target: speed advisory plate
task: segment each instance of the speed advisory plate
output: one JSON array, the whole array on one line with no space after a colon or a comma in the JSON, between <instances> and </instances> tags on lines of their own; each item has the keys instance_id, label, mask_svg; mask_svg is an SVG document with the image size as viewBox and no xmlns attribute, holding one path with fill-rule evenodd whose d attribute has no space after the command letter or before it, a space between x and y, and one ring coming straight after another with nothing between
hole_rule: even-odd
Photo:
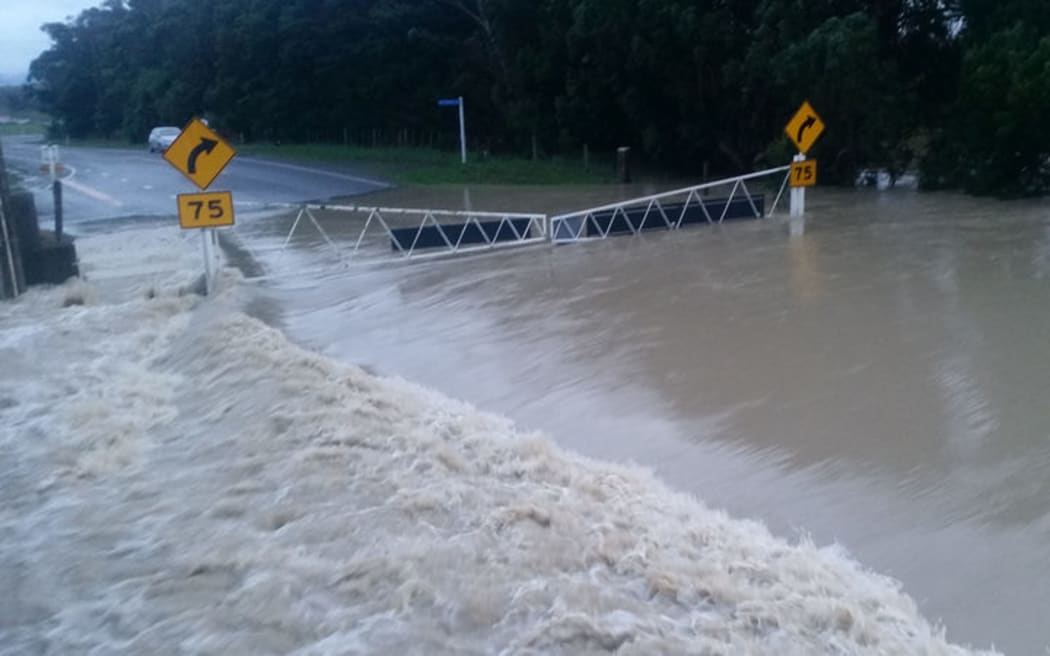
<instances>
[{"instance_id":1,"label":"speed advisory plate","mask_svg":"<svg viewBox=\"0 0 1050 656\"><path fill-rule=\"evenodd\" d=\"M184 229L209 228L234 225L234 211L231 191L211 192L178 195L177 200L180 226Z\"/></svg>"}]
</instances>

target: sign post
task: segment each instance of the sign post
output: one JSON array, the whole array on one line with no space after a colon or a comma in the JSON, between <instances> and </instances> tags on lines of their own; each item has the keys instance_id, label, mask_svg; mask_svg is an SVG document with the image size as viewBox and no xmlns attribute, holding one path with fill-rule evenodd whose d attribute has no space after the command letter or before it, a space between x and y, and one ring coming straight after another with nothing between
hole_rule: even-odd
<instances>
[{"instance_id":1,"label":"sign post","mask_svg":"<svg viewBox=\"0 0 1050 656\"><path fill-rule=\"evenodd\" d=\"M202 121L194 118L164 153L164 159L204 191L209 187L236 154L233 148ZM232 192L213 192L209 193L182 194L177 197L179 221L182 229L201 229L202 239L202 250L205 268L205 294L210 293L213 275L213 250L216 240L213 228L234 225Z\"/></svg>"},{"instance_id":2,"label":"sign post","mask_svg":"<svg viewBox=\"0 0 1050 656\"><path fill-rule=\"evenodd\" d=\"M816 181L816 160L806 160L806 154L824 130L825 125L808 101L804 101L800 107L785 127L785 133L798 149L798 153L793 159L790 175L791 192L790 199L790 215L794 217L801 216L805 213L805 187L814 185Z\"/></svg>"},{"instance_id":3,"label":"sign post","mask_svg":"<svg viewBox=\"0 0 1050 656\"><path fill-rule=\"evenodd\" d=\"M806 156L800 153L794 156L791 170L790 209L790 216L795 217L802 216L805 212L805 187L796 184L794 174L796 170L802 170L801 166L806 163Z\"/></svg>"},{"instance_id":4,"label":"sign post","mask_svg":"<svg viewBox=\"0 0 1050 656\"><path fill-rule=\"evenodd\" d=\"M438 107L458 107L460 135L461 164L466 164L466 141L465 130L464 99L460 95L458 98L450 99L438 99Z\"/></svg>"}]
</instances>

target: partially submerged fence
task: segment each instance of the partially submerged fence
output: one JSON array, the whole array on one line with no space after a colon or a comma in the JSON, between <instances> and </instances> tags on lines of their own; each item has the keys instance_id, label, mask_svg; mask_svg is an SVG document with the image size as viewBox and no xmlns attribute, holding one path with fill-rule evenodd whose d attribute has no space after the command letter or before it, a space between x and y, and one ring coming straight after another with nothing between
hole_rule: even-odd
<instances>
[{"instance_id":1,"label":"partially submerged fence","mask_svg":"<svg viewBox=\"0 0 1050 656\"><path fill-rule=\"evenodd\" d=\"M304 218L312 223L329 245L347 264L370 254L374 257L392 253L402 259L429 258L549 242L547 215L532 213L375 207L344 205L309 204L301 206L282 247L286 248ZM351 229L348 247L339 247L322 227L314 213L324 211L354 215L361 225Z\"/></svg>"},{"instance_id":2,"label":"partially submerged fence","mask_svg":"<svg viewBox=\"0 0 1050 656\"><path fill-rule=\"evenodd\" d=\"M775 210L788 182L791 166L784 166L638 198L557 215L550 218L550 234L554 242L563 243L606 238L614 235L629 234L636 235L643 231L659 229L676 230L686 225L697 223L721 223L728 219L741 218L758 218L771 215ZM774 179L782 172L784 176L769 210L765 211L765 194L752 192L746 183ZM706 195L712 190L730 188L727 197L712 198Z\"/></svg>"},{"instance_id":3,"label":"partially submerged fence","mask_svg":"<svg viewBox=\"0 0 1050 656\"><path fill-rule=\"evenodd\" d=\"M739 176L553 216L537 213L401 208L314 203L294 206L298 211L281 248L286 249L304 220L312 223L327 244L345 264L361 260L422 259L549 243L560 244L598 239L653 230L677 230L687 225L701 223L714 224L737 218L760 218L771 215L776 209L787 185L790 167L782 166ZM351 220L332 223L329 228L340 231L334 240L318 221L318 213L335 213L350 216ZM766 186L777 191L767 210L766 194L753 192L752 187ZM711 192L725 189L726 195L712 197Z\"/></svg>"}]
</instances>

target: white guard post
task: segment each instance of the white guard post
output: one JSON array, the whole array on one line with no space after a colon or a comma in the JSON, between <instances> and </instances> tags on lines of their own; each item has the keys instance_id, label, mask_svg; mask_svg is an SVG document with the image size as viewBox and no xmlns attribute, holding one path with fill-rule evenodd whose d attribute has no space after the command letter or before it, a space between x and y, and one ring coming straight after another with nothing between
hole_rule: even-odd
<instances>
[{"instance_id":1,"label":"white guard post","mask_svg":"<svg viewBox=\"0 0 1050 656\"><path fill-rule=\"evenodd\" d=\"M791 217L801 217L805 212L805 187L791 187L790 194L790 211L789 213ZM799 153L793 158L793 162L801 162L806 160L806 155Z\"/></svg>"},{"instance_id":2,"label":"white guard post","mask_svg":"<svg viewBox=\"0 0 1050 656\"><path fill-rule=\"evenodd\" d=\"M51 144L49 145L41 146L41 155L42 165L48 169L50 180L53 184L57 177L57 165L59 161L59 146Z\"/></svg>"}]
</instances>

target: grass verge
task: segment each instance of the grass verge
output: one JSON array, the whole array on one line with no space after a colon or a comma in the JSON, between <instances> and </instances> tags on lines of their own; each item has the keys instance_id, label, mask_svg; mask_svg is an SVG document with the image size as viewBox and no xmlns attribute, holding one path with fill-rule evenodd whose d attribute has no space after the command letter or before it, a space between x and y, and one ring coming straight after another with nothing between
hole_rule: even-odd
<instances>
[{"instance_id":1,"label":"grass verge","mask_svg":"<svg viewBox=\"0 0 1050 656\"><path fill-rule=\"evenodd\" d=\"M38 134L43 135L46 131L46 125L33 122L23 124L11 123L0 124L0 136L13 136Z\"/></svg>"},{"instance_id":2,"label":"grass verge","mask_svg":"<svg viewBox=\"0 0 1050 656\"><path fill-rule=\"evenodd\" d=\"M580 161L558 158L532 159L500 156L482 157L468 153L468 164L461 164L459 154L427 148L397 147L379 147L373 148L327 144L232 144L239 154L304 162L321 162L348 165L376 177L402 185L474 184L600 184L612 182L611 168L604 162L592 163L591 169L585 169ZM77 147L146 150L145 144L133 144L124 139L83 138L70 140L67 145ZM32 130L18 134L43 133L45 128L38 125Z\"/></svg>"},{"instance_id":3,"label":"grass verge","mask_svg":"<svg viewBox=\"0 0 1050 656\"><path fill-rule=\"evenodd\" d=\"M94 138L78 138L69 140L67 145L77 147L100 148L134 150L141 150L146 151L146 143L132 143L124 139Z\"/></svg>"},{"instance_id":4,"label":"grass verge","mask_svg":"<svg viewBox=\"0 0 1050 656\"><path fill-rule=\"evenodd\" d=\"M289 145L251 144L236 147L241 154L294 160L353 164L376 176L401 184L433 185L438 184L590 184L611 182L611 176L598 174L594 169L586 170L580 162L558 159L533 159L491 156L483 157L468 155L468 163L461 164L459 154L431 149L383 147L371 148L321 144L293 144Z\"/></svg>"}]
</instances>

